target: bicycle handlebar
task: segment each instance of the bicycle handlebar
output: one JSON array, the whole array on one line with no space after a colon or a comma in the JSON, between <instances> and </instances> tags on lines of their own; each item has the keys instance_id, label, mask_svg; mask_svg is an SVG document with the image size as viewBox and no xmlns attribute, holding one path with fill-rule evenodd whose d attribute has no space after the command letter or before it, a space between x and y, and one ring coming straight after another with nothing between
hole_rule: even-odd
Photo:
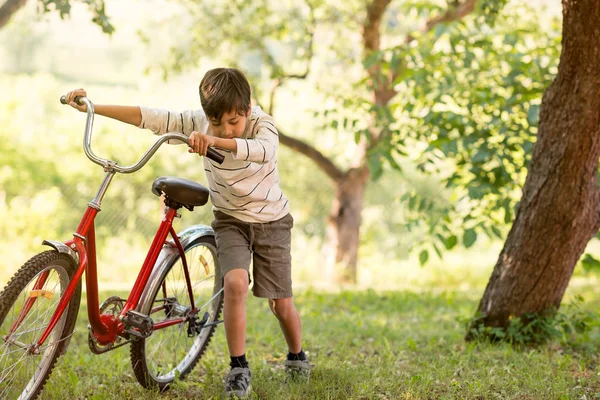
<instances>
[{"instance_id":1,"label":"bicycle handlebar","mask_svg":"<svg viewBox=\"0 0 600 400\"><path fill-rule=\"evenodd\" d=\"M118 166L116 162L98 157L94 154L91 148L92 128L94 115L94 105L88 98L81 96L77 96L74 101L79 105L87 105L87 115L84 142L84 151L88 158L93 162L104 167L105 169L109 168L117 172L126 174L135 172L142 168L149 160L163 143L169 140L174 139L181 141L189 146L189 138L183 134L178 132L172 132L160 136L155 142L144 154L138 162L130 166L126 167ZM208 148L207 157L220 164L224 161L224 156L212 148ZM60 101L63 104L67 104L65 96L61 96Z\"/></svg>"}]
</instances>

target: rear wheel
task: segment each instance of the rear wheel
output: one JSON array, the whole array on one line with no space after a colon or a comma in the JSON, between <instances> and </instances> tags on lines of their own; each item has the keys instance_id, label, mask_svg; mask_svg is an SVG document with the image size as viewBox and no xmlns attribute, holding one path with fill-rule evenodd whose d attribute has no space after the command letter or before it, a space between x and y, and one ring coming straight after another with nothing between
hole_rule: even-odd
<instances>
[{"instance_id":1,"label":"rear wheel","mask_svg":"<svg viewBox=\"0 0 600 400\"><path fill-rule=\"evenodd\" d=\"M37 342L49 323L67 286L71 280L76 268L75 264L70 257L52 250L37 255L22 266L0 294L0 399L34 399L38 396L56 363L57 358L66 351L66 346L75 326L81 295L81 286L79 283L67 308L45 342L36 354L32 354L31 349Z\"/></svg>"},{"instance_id":2,"label":"rear wheel","mask_svg":"<svg viewBox=\"0 0 600 400\"><path fill-rule=\"evenodd\" d=\"M131 361L137 379L145 388L165 390L175 379L183 379L193 368L204 353L217 325L208 326L190 335L187 334L194 324L188 318L188 322L172 325L161 329L157 329L148 337L135 340L131 346ZM218 263L214 236L202 236L188 244L184 250L190 277L195 305L198 310L196 320L209 324L218 320L221 311L223 300L222 280L218 272ZM150 295L146 304L142 305L140 311L151 318L155 324L190 315L191 307L181 256L176 256L166 269L159 284L153 286L157 288Z\"/></svg>"}]
</instances>

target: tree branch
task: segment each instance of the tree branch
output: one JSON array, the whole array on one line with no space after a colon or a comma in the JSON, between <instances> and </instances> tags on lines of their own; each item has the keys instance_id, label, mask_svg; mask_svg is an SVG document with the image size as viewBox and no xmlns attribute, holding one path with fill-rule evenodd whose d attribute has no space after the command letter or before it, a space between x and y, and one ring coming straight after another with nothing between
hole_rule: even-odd
<instances>
[{"instance_id":1,"label":"tree branch","mask_svg":"<svg viewBox=\"0 0 600 400\"><path fill-rule=\"evenodd\" d=\"M450 22L459 20L470 14L474 11L477 0L466 0L463 2L458 4L454 7L447 10L444 14L431 19L427 20L423 27L420 29L420 33L426 33L432 30L438 25L442 23ZM412 35L408 35L405 40L405 45L417 39Z\"/></svg>"},{"instance_id":2,"label":"tree branch","mask_svg":"<svg viewBox=\"0 0 600 400\"><path fill-rule=\"evenodd\" d=\"M310 159L334 181L342 179L343 173L333 162L314 147L307 143L298 139L289 136L285 134L278 129L279 135L280 143L304 155ZM306 79L310 72L312 59L314 54L314 35L316 27L316 20L314 14L314 7L307 1L306 3L310 10L309 17L309 22L306 26L306 30L309 36L308 51L307 56L306 67L303 73L297 74L286 74L284 73L275 79L274 84L270 91L268 114L274 116L274 108L276 92L287 80L296 79ZM265 54L272 68L281 71L283 70L266 51L265 47Z\"/></svg>"},{"instance_id":3,"label":"tree branch","mask_svg":"<svg viewBox=\"0 0 600 400\"><path fill-rule=\"evenodd\" d=\"M306 31L309 37L307 58L305 71L301 74L285 74L275 79L275 83L271 89L270 94L268 113L273 116L276 92L287 80L294 79L306 79L311 69L311 65L314 54L314 35L316 27L316 20L314 14L314 8L308 0L306 3L310 11L309 14L309 23L306 24ZM274 61L269 54L268 57L272 64L273 69L284 70L274 63Z\"/></svg>"},{"instance_id":4,"label":"tree branch","mask_svg":"<svg viewBox=\"0 0 600 400\"><path fill-rule=\"evenodd\" d=\"M15 14L18 10L24 6L27 0L7 0L0 8L0 29L2 29L9 21L13 14Z\"/></svg>"},{"instance_id":5,"label":"tree branch","mask_svg":"<svg viewBox=\"0 0 600 400\"><path fill-rule=\"evenodd\" d=\"M343 173L333 162L314 147L298 139L286 135L278 129L279 135L280 143L308 157L320 167L332 180L337 181L343 178Z\"/></svg>"},{"instance_id":6,"label":"tree branch","mask_svg":"<svg viewBox=\"0 0 600 400\"><path fill-rule=\"evenodd\" d=\"M379 69L374 69L369 71L371 78L377 82L378 89L374 91L376 105L385 106L397 93L394 87L394 82L401 73L405 67L401 61L397 69L391 72L388 77L384 77L379 74ZM463 1L448 9L444 14L428 19L419 31L422 35L432 30L439 24L460 20L474 11L477 0L463 0ZM382 134L377 135L370 143L369 149L373 148L389 136L385 134L386 130L382 130ZM415 36L409 34L404 41L404 46L418 39ZM365 48L375 51L379 47L367 47L367 45L374 46L365 40ZM370 7L377 3L383 4L388 0L374 0ZM370 40L379 44L379 38ZM375 31L369 34L375 35ZM380 35L378 30L376 34Z\"/></svg>"},{"instance_id":7,"label":"tree branch","mask_svg":"<svg viewBox=\"0 0 600 400\"><path fill-rule=\"evenodd\" d=\"M367 17L363 29L363 42L364 48L367 52L378 51L380 48L380 24L384 14L391 0L373 0L367 7Z\"/></svg>"}]
</instances>

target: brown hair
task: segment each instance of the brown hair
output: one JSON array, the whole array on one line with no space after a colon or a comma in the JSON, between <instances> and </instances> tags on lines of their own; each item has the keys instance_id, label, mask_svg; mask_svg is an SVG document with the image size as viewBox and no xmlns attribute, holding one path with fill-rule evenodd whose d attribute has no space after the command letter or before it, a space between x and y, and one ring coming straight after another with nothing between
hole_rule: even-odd
<instances>
[{"instance_id":1,"label":"brown hair","mask_svg":"<svg viewBox=\"0 0 600 400\"><path fill-rule=\"evenodd\" d=\"M202 107L207 117L219 120L225 112L230 112L233 110L240 115L246 115L250 107L250 99L251 91L250 86L246 78L241 71L234 68L217 68L208 71L204 76L200 84L199 89L200 98Z\"/></svg>"}]
</instances>

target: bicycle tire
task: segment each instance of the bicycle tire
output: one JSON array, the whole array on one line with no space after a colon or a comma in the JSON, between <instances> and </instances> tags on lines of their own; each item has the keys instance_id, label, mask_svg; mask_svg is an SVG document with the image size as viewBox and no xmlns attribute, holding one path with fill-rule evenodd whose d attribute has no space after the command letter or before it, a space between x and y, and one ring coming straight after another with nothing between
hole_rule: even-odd
<instances>
[{"instance_id":1,"label":"bicycle tire","mask_svg":"<svg viewBox=\"0 0 600 400\"><path fill-rule=\"evenodd\" d=\"M81 298L81 281L79 282L65 311L41 349L40 354L27 354L28 350L24 345L30 346L36 343L53 314L76 269L75 261L70 257L53 250L49 250L34 256L17 271L0 294L0 398L31 400L37 398L47 381L59 357L65 353L75 326ZM18 318L25 301L33 297L37 298L17 329L8 338L11 328ZM49 274L42 288L34 288L38 275L47 270Z\"/></svg>"},{"instance_id":2,"label":"bicycle tire","mask_svg":"<svg viewBox=\"0 0 600 400\"><path fill-rule=\"evenodd\" d=\"M191 338L187 336L188 322L154 331L148 338L136 338L131 344L130 353L133 370L139 383L147 389L164 391L177 379L183 379L195 366L205 352L216 328L216 324L202 329L200 334ZM206 305L197 312L201 320L205 312L209 313L207 323L218 321L223 303L222 280L219 275L215 239L213 235L203 235L187 244L184 250L194 291L194 296L197 308ZM155 324L169 318L170 313L173 317L174 311L167 311L167 307L181 310L183 306L189 306L189 296L186 289L182 266L181 257L177 254L159 278L160 283L155 285L156 289L148 298L149 300L139 308L140 312L151 317ZM166 295L160 291L164 282L169 290ZM173 298L175 294L176 303L171 300L171 304L164 299ZM162 302L163 309L154 305Z\"/></svg>"}]
</instances>

